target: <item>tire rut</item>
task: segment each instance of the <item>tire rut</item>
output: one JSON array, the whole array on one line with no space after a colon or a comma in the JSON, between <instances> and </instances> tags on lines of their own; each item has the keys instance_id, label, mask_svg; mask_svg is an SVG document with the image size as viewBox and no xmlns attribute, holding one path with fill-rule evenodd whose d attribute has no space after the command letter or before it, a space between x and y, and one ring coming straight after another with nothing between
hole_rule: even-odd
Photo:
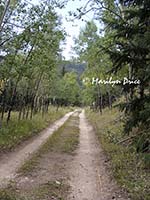
<instances>
[{"instance_id":1,"label":"tire rut","mask_svg":"<svg viewBox=\"0 0 150 200\"><path fill-rule=\"evenodd\" d=\"M84 110L80 115L80 142L78 150L77 148L77 153L72 162L70 168L70 181L69 181L72 189L69 196L68 195L68 200L110 200L112 199L125 200L124 195L117 185L107 169L106 164L105 165L106 158L95 135L92 127L88 122L85 116Z\"/></svg>"},{"instance_id":2,"label":"tire rut","mask_svg":"<svg viewBox=\"0 0 150 200\"><path fill-rule=\"evenodd\" d=\"M74 112L70 112L65 115L60 119L55 121L54 124L51 125L47 128L42 131L41 134L27 145L25 146L17 152L9 152L5 158L4 156L0 163L0 187L4 187L8 184L10 180L14 179L16 175L16 171L20 168L23 163L32 156L32 154L36 152L42 144L44 144L49 137L50 136L66 122L67 120L75 111Z\"/></svg>"}]
</instances>

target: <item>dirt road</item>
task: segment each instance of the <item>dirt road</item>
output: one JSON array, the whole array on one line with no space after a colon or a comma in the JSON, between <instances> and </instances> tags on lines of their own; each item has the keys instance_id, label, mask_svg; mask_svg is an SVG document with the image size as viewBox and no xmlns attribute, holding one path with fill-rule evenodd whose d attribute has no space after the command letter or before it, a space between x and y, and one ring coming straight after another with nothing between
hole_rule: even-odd
<instances>
[{"instance_id":1,"label":"dirt road","mask_svg":"<svg viewBox=\"0 0 150 200\"><path fill-rule=\"evenodd\" d=\"M14 179L13 186L16 193L17 192L26 199L39 200L56 200L60 199L69 200L112 200L110 199L119 200L127 200L128 198L123 191L119 188L112 175L108 167L109 164L92 127L86 119L84 109L78 117L79 112L75 115L73 112L69 113L59 120L52 126L47 129L30 144L17 153L15 152L10 155L5 161L6 162L0 164L0 183L7 183L12 177ZM56 147L52 152L50 149L47 153L43 153L38 159L36 168L32 171L27 171L27 173L18 175L14 178L17 169L21 166L24 161L29 158L30 154L36 151L42 143L44 143L52 133L62 125L72 114L77 117L69 122L61 133L59 138L55 139ZM58 151L57 140L59 140L62 144L65 137L71 142L72 140L72 133L67 127L71 126L72 130L76 125L77 127L79 122L80 135L78 139L79 143L73 151L72 153L67 153L62 150Z\"/></svg>"},{"instance_id":2,"label":"dirt road","mask_svg":"<svg viewBox=\"0 0 150 200\"><path fill-rule=\"evenodd\" d=\"M0 185L1 187L6 185L9 181L15 177L17 169L23 164L25 160L29 159L30 155L37 151L40 146L47 140L49 136L53 134L53 132L57 130L60 126L62 126L67 119L74 113L72 112L70 112L65 115L65 116L58 120L52 125L48 127L48 128L41 132L41 134L30 143L19 150L20 151L10 153L3 157L0 162Z\"/></svg>"},{"instance_id":3,"label":"dirt road","mask_svg":"<svg viewBox=\"0 0 150 200\"><path fill-rule=\"evenodd\" d=\"M92 127L86 120L84 110L80 115L80 144L78 150L77 148L77 153L74 159L71 163L70 170L70 183L72 190L68 198L68 200L112 200L110 199L126 200L122 197L121 193L121 189L120 191L117 185L110 175L107 169L106 164L106 158L97 140Z\"/></svg>"}]
</instances>

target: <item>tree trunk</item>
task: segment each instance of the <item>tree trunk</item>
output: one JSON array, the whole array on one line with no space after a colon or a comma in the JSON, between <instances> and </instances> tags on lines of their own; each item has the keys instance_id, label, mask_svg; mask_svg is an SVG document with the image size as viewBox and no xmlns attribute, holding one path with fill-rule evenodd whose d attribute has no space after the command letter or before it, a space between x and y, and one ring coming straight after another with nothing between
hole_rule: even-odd
<instances>
[{"instance_id":1,"label":"tree trunk","mask_svg":"<svg viewBox=\"0 0 150 200\"><path fill-rule=\"evenodd\" d=\"M10 0L8 0L6 4L6 6L3 13L1 18L0 21L0 33L2 30L2 24L7 11L10 3Z\"/></svg>"},{"instance_id":2,"label":"tree trunk","mask_svg":"<svg viewBox=\"0 0 150 200\"><path fill-rule=\"evenodd\" d=\"M6 106L6 91L5 89L3 93L2 104L2 109L1 116L1 120L3 120L5 112Z\"/></svg>"},{"instance_id":3,"label":"tree trunk","mask_svg":"<svg viewBox=\"0 0 150 200\"><path fill-rule=\"evenodd\" d=\"M22 111L22 107L19 111L18 120L19 122L21 119Z\"/></svg>"},{"instance_id":4,"label":"tree trunk","mask_svg":"<svg viewBox=\"0 0 150 200\"><path fill-rule=\"evenodd\" d=\"M112 104L111 95L109 91L107 92L108 94L108 98L109 108L112 109Z\"/></svg>"},{"instance_id":5,"label":"tree trunk","mask_svg":"<svg viewBox=\"0 0 150 200\"><path fill-rule=\"evenodd\" d=\"M99 111L102 115L102 103L103 101L102 96L99 85L98 88L98 105Z\"/></svg>"}]
</instances>

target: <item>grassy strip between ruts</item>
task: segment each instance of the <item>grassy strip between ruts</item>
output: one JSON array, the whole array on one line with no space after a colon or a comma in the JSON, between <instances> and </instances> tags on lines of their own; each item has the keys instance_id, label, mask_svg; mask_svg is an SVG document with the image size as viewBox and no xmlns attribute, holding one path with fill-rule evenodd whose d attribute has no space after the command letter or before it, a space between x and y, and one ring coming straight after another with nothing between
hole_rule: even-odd
<instances>
[{"instance_id":1,"label":"grassy strip between ruts","mask_svg":"<svg viewBox=\"0 0 150 200\"><path fill-rule=\"evenodd\" d=\"M5 122L3 125L0 130L0 152L10 150L15 147L20 143L25 140L38 133L43 129L53 122L61 117L66 113L70 111L70 109L68 108L59 108L59 110L57 112L55 107L50 106L49 108L49 112L44 115L43 115L40 113L37 114L31 119L22 120L18 121L17 117L17 113L13 113L12 118L8 125Z\"/></svg>"},{"instance_id":2,"label":"grassy strip between ruts","mask_svg":"<svg viewBox=\"0 0 150 200\"><path fill-rule=\"evenodd\" d=\"M77 147L77 146L79 142L79 117L77 116L71 116L64 125L59 128L47 141L38 151L33 157L24 164L19 171L21 175L22 176L26 176L30 175L37 170L38 170L38 174L40 173L40 169L39 164L44 156L49 154L56 153L62 155L66 154L67 155L72 155ZM44 183L42 183L33 189L30 193L25 196L20 193L20 191L19 190L19 194L16 189L16 184L14 181L13 183L9 185L9 187L0 191L0 200L48 200L50 199L65 200L69 189L69 185L65 182L61 181L55 181L50 179L50 180ZM48 165L47 168L49 169Z\"/></svg>"},{"instance_id":3,"label":"grassy strip between ruts","mask_svg":"<svg viewBox=\"0 0 150 200\"><path fill-rule=\"evenodd\" d=\"M66 197L64 197L68 190L69 190L69 186L66 184L62 184L64 183L58 184L59 183L52 181L53 182L49 181L44 186L44 184L34 191L31 197L22 197L18 194L16 194L16 191L11 187L7 189L0 190L0 200L66 200Z\"/></svg>"},{"instance_id":4,"label":"grassy strip between ruts","mask_svg":"<svg viewBox=\"0 0 150 200\"><path fill-rule=\"evenodd\" d=\"M121 118L121 114L118 110L113 108L112 110L105 109L102 115L98 113L93 112L87 109L86 114L89 120L92 124L103 148L111 162L111 166L113 171L114 176L119 184L128 191L132 200L148 200L150 196L149 192L150 185L148 168L143 161L144 155L137 154L133 146L131 145L125 145L117 143L124 138L123 132L123 124L120 119Z\"/></svg>"},{"instance_id":5,"label":"grassy strip between ruts","mask_svg":"<svg viewBox=\"0 0 150 200\"><path fill-rule=\"evenodd\" d=\"M25 174L34 170L39 161L41 156L46 153L50 151L52 152L69 153L73 153L76 148L78 144L79 130L79 121L78 117L71 116L64 125L61 126L47 141L38 151L37 153L33 155L33 156L30 160L26 161L24 165L20 168L19 173L24 174Z\"/></svg>"}]
</instances>

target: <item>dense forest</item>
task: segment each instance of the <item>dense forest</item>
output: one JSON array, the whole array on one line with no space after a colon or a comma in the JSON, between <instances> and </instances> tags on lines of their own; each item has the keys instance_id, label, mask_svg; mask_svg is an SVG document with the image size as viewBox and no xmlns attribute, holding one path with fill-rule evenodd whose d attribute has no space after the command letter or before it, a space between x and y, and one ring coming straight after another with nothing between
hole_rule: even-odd
<instances>
[{"instance_id":1,"label":"dense forest","mask_svg":"<svg viewBox=\"0 0 150 200\"><path fill-rule=\"evenodd\" d=\"M90 87L87 79L86 84L89 87L85 87L84 94L88 96L91 102L94 98L95 107L99 109L101 113L103 108L108 105L111 109L112 101L119 97L124 97L122 101L118 105L125 115L124 118L124 132L130 134L135 127L137 130L137 134L133 136L134 140L137 144L137 151L149 151L150 145L149 124L150 117L149 113L150 105L150 76L150 45L149 41L150 33L150 25L149 27L150 19L150 1L138 1L134 0L124 1L109 1L89 1L87 5L83 9L79 9L76 15L80 17L88 12L92 10L95 12L95 18L100 20L103 24L100 29L96 25L94 21L88 22L85 28L80 33L79 38L76 39L76 44L75 49L79 55L81 60L87 62L87 69L85 74L88 78L97 77L100 79L108 79L112 76L115 80L120 79L120 83L116 87L112 87L112 84L100 84L96 83L94 87ZM98 29L102 34L98 35ZM88 5L91 8L88 10Z\"/></svg>"},{"instance_id":2,"label":"dense forest","mask_svg":"<svg viewBox=\"0 0 150 200\"><path fill-rule=\"evenodd\" d=\"M97 77L103 79L107 79L111 76L123 80L123 77L127 77L129 81L140 80L140 84L129 83L125 84L120 84L116 86L96 84L93 86L87 81L84 87L76 81L85 68L83 64L64 64L61 55L60 43L65 39L65 33L61 27L61 21L54 8L64 6L63 2L54 6L54 2L44 1L39 5L33 5L25 1L1 1L1 19L0 23L1 27L1 40L0 44L1 48L0 76L1 84L0 102L1 120L3 120L4 114L7 113L7 122L9 121L13 110L18 110L18 119L32 117L33 114L39 111L46 112L50 103L64 105L72 104L78 106L80 101L85 104L90 105L94 104L95 109L99 109L101 113L103 108L107 106L111 107L114 100L118 97L124 96L125 98L120 104L120 108L125 112L125 131L130 132L134 127L138 127L138 137L142 143L142 151L147 151L149 144L149 117L150 107L149 103L150 99L149 83L150 47L149 39L150 33L149 27L150 14L149 10L150 8L149 1L106 1L89 1L85 7L78 9L77 13L72 14L79 18L92 10L95 12L95 18L99 20L102 24L100 30L93 21L87 22L86 26L81 31L79 37L75 39L75 45L74 49L79 56L78 63L86 63L87 68L83 76L88 78ZM81 94L78 90L82 90ZM74 68L73 72L69 73Z\"/></svg>"},{"instance_id":3,"label":"dense forest","mask_svg":"<svg viewBox=\"0 0 150 200\"><path fill-rule=\"evenodd\" d=\"M102 109L107 106L112 107L112 103L119 97L124 97L120 104L120 108L125 114L125 132L129 133L134 128L138 128L137 140L138 150L144 151L148 151L149 145L149 131L150 93L149 88L150 44L150 30L149 26L150 14L149 10L150 8L149 1L108 1L89 1L84 7L80 8L74 13L70 13L71 17L81 18L92 10L95 14L95 19L88 22L85 27L81 29L79 37L75 39L74 51L78 54L78 60L68 63L62 59L60 44L65 38L66 33L61 27L61 21L54 8L65 6L64 2L42 1L40 5L34 5L25 1L12 1L1 1L1 19L0 23L1 31L1 39L0 43L1 49L0 74L0 103L1 121L7 112L7 124L9 121L13 110L18 111L18 119L31 117L38 112L47 112L49 104L62 105L90 105L94 109L98 109L102 114ZM114 87L110 84L91 84L92 77L103 79L109 79L109 76L122 81ZM98 20L101 24L99 28L94 21ZM125 76L127 80L126 84L122 84ZM134 80L139 80L140 84L135 83ZM84 79L84 84L81 84L81 79Z\"/></svg>"},{"instance_id":4,"label":"dense forest","mask_svg":"<svg viewBox=\"0 0 150 200\"><path fill-rule=\"evenodd\" d=\"M24 1L2 1L0 8L2 12L1 19L1 63L0 72L1 88L0 99L1 121L4 117L4 114L7 113L7 123L11 117L11 112L15 110L18 111L18 119L31 117L36 113L40 111L47 112L49 104L63 105L67 105L68 103L73 104L76 102L75 98L78 87L76 83L77 78L75 73L68 73L62 68L57 66L62 66L60 43L65 39L65 33L62 29L60 20L55 11L53 6L50 3L44 2L39 5L33 5L28 2ZM74 91L72 91L72 95L67 95L71 92L69 88L70 83L73 85Z\"/></svg>"},{"instance_id":5,"label":"dense forest","mask_svg":"<svg viewBox=\"0 0 150 200\"><path fill-rule=\"evenodd\" d=\"M72 48L76 55L75 59L66 61L62 55L62 44L65 40L67 34L63 28L61 18L56 10L65 8L69 0L65 1L44 0L37 4L24 0L1 0L0 3L0 127L8 126L11 121L13 113L17 113L17 120L33 119L36 114L41 113L43 117L48 112L51 105L55 106L57 111L62 107L76 106L81 107L89 107L93 112L97 113L101 116L107 107L110 111L115 107L121 111L120 119L123 124L123 130L122 135L125 136L121 143L128 142L131 146L135 148L136 152L149 162L150 144L150 0L89 0L84 2L82 7L80 7L75 11L70 11L70 20L81 20L88 14L92 12L94 16L93 20L87 21L84 27L81 28L80 33L74 40L74 45Z\"/></svg>"}]
</instances>

